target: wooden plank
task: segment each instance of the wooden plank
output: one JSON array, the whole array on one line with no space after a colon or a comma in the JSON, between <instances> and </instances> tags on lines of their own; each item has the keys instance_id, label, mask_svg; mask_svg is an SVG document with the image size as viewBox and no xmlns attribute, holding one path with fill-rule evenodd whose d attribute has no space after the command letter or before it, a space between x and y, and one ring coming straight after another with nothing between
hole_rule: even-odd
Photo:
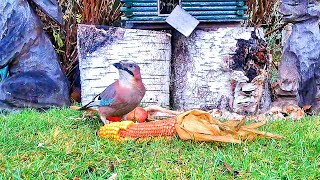
<instances>
[{"instance_id":1,"label":"wooden plank","mask_svg":"<svg viewBox=\"0 0 320 180\"><path fill-rule=\"evenodd\" d=\"M144 23L151 23L157 21L165 21L167 17L160 16L162 17L156 16L137 16L129 18L125 17L121 17L121 20L126 21L147 21ZM247 16L229 15L213 15L211 16L192 16L194 17L198 20L220 20L224 19L225 20L232 19L236 19L243 20L247 18Z\"/></svg>"},{"instance_id":2,"label":"wooden plank","mask_svg":"<svg viewBox=\"0 0 320 180\"><path fill-rule=\"evenodd\" d=\"M227 19L239 19L243 20L247 18L247 16L230 15L217 15L215 16L194 16L196 19L201 20L212 20Z\"/></svg>"},{"instance_id":3,"label":"wooden plank","mask_svg":"<svg viewBox=\"0 0 320 180\"><path fill-rule=\"evenodd\" d=\"M249 9L245 6L241 7L233 6L224 6L226 7L218 6L211 6L201 7L197 6L199 7L184 7L182 8L186 10L187 11L213 11L218 10L222 11L239 10L246 10Z\"/></svg>"},{"instance_id":4,"label":"wooden plank","mask_svg":"<svg viewBox=\"0 0 320 180\"><path fill-rule=\"evenodd\" d=\"M245 2L248 0L184 0L182 1L189 2L196 2L194 1L201 2L230 2L237 1L237 2L241 1Z\"/></svg>"},{"instance_id":5,"label":"wooden plank","mask_svg":"<svg viewBox=\"0 0 320 180\"><path fill-rule=\"evenodd\" d=\"M183 0L181 1L188 2L242 2L240 1L245 2L248 0ZM157 2L157 0L121 0L121 2Z\"/></svg>"},{"instance_id":6,"label":"wooden plank","mask_svg":"<svg viewBox=\"0 0 320 180\"><path fill-rule=\"evenodd\" d=\"M162 29L160 30L169 29L173 28L171 26L164 22L160 22L156 21L157 22L140 23L136 21L126 21L122 23L125 28L134 29L140 29L153 30L157 30Z\"/></svg>"},{"instance_id":7,"label":"wooden plank","mask_svg":"<svg viewBox=\"0 0 320 180\"><path fill-rule=\"evenodd\" d=\"M231 2L182 2L181 5L182 7L197 6L203 7L204 6L243 6L246 4L242 1L233 1L235 2L229 1ZM157 2L130 2L130 7L157 7ZM128 7L128 3L129 2L125 3L125 6Z\"/></svg>"},{"instance_id":8,"label":"wooden plank","mask_svg":"<svg viewBox=\"0 0 320 180\"><path fill-rule=\"evenodd\" d=\"M120 7L120 11L124 12L129 11L130 11L130 10L134 12L134 11L137 12L157 12L158 8L156 7L134 7L130 8L124 7Z\"/></svg>"},{"instance_id":9,"label":"wooden plank","mask_svg":"<svg viewBox=\"0 0 320 180\"><path fill-rule=\"evenodd\" d=\"M131 28L135 26L135 27L139 26L144 27L147 29L154 29L151 27L159 27L159 29L161 29L160 27L162 27L166 29L170 29L171 26L164 25L166 24L165 21L128 21L130 20L124 22L129 25L126 25L127 28ZM220 19L204 20L200 20L198 19L200 23L220 23L237 22L242 22L242 21L247 19L248 17L246 16L238 19ZM145 28L140 28L143 29Z\"/></svg>"},{"instance_id":10,"label":"wooden plank","mask_svg":"<svg viewBox=\"0 0 320 180\"><path fill-rule=\"evenodd\" d=\"M203 15L201 16L205 15L209 16L210 15L244 15L244 11L242 10L239 10L235 11L186 11L191 15L196 16Z\"/></svg>"},{"instance_id":11,"label":"wooden plank","mask_svg":"<svg viewBox=\"0 0 320 180\"><path fill-rule=\"evenodd\" d=\"M233 6L210 6L202 7L196 6L194 7L183 7L184 10L189 11L223 11L242 10L246 10L249 9L245 6L241 7ZM158 10L158 8L156 7L135 7L129 8L125 7L121 7L120 10L123 12L129 11L136 12L157 12Z\"/></svg>"},{"instance_id":12,"label":"wooden plank","mask_svg":"<svg viewBox=\"0 0 320 180\"><path fill-rule=\"evenodd\" d=\"M157 7L157 2L133 2L132 5L134 7ZM126 7L126 4L125 5Z\"/></svg>"},{"instance_id":13,"label":"wooden plank","mask_svg":"<svg viewBox=\"0 0 320 180\"><path fill-rule=\"evenodd\" d=\"M166 18L167 17L151 16L148 16L144 17L131 17L129 18L125 17L121 17L121 20L126 21L146 21L146 23L151 22L159 21L163 21L164 22Z\"/></svg>"},{"instance_id":14,"label":"wooden plank","mask_svg":"<svg viewBox=\"0 0 320 180\"><path fill-rule=\"evenodd\" d=\"M135 29L154 30L168 30L173 28L165 22L159 22L149 23L151 22L145 23L145 22L140 23L136 21L127 21L123 22L123 27L131 29ZM200 23L197 27L197 29L214 29L218 28L235 27L239 27L241 22L244 20L232 20L222 21L206 22L203 21L209 21L207 20L200 20L199 19Z\"/></svg>"},{"instance_id":15,"label":"wooden plank","mask_svg":"<svg viewBox=\"0 0 320 180\"><path fill-rule=\"evenodd\" d=\"M242 10L239 10L235 11L188 11L189 14L193 16L206 15L244 15L244 11ZM134 16L158 16L158 13L156 12L132 12L132 15L129 17Z\"/></svg>"},{"instance_id":16,"label":"wooden plank","mask_svg":"<svg viewBox=\"0 0 320 180\"><path fill-rule=\"evenodd\" d=\"M120 1L125 3L128 2L156 2L157 4L157 0L120 0Z\"/></svg>"},{"instance_id":17,"label":"wooden plank","mask_svg":"<svg viewBox=\"0 0 320 180\"><path fill-rule=\"evenodd\" d=\"M205 6L243 6L246 4L242 1L236 1L234 2L182 2L182 7L185 8L183 7L196 6L202 7Z\"/></svg>"}]
</instances>

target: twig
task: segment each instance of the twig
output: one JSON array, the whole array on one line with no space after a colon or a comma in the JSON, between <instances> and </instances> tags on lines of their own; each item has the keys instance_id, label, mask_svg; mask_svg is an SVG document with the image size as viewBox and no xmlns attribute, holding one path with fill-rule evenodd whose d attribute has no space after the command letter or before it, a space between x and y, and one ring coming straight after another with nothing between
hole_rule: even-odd
<instances>
[{"instance_id":1,"label":"twig","mask_svg":"<svg viewBox=\"0 0 320 180\"><path fill-rule=\"evenodd\" d=\"M289 23L287 22L286 22L280 26L279 27L268 32L263 36L266 37L275 32L282 29L283 28Z\"/></svg>"},{"instance_id":2,"label":"twig","mask_svg":"<svg viewBox=\"0 0 320 180\"><path fill-rule=\"evenodd\" d=\"M147 112L159 112L166 113L172 115L178 115L182 113L183 112L168 110L170 109L166 109L156 105L152 105L144 108Z\"/></svg>"}]
</instances>

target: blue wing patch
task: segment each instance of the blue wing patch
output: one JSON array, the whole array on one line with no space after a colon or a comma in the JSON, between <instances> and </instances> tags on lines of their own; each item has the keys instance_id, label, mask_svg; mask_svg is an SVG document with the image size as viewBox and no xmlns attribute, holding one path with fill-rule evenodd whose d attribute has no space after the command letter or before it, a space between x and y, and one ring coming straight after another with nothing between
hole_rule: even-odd
<instances>
[{"instance_id":1,"label":"blue wing patch","mask_svg":"<svg viewBox=\"0 0 320 180\"><path fill-rule=\"evenodd\" d=\"M113 99L101 99L100 102L100 106L109 106L115 101L114 97Z\"/></svg>"},{"instance_id":2,"label":"blue wing patch","mask_svg":"<svg viewBox=\"0 0 320 180\"><path fill-rule=\"evenodd\" d=\"M8 64L7 66L1 69L0 70L0 77L1 75L0 80L1 81L5 80L8 76Z\"/></svg>"}]
</instances>

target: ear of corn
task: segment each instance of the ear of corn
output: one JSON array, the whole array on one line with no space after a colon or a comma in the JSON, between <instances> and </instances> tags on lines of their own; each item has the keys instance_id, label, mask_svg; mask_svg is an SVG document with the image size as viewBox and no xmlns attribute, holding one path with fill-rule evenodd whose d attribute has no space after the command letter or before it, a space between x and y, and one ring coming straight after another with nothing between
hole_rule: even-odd
<instances>
[{"instance_id":1,"label":"ear of corn","mask_svg":"<svg viewBox=\"0 0 320 180\"><path fill-rule=\"evenodd\" d=\"M115 122L108 124L105 125L100 128L97 134L98 134L99 137L111 139L121 140L119 133L120 130L125 130L127 129L135 123L132 121L122 121L120 122Z\"/></svg>"},{"instance_id":2,"label":"ear of corn","mask_svg":"<svg viewBox=\"0 0 320 180\"><path fill-rule=\"evenodd\" d=\"M195 111L188 111L191 115L187 114L184 116L178 116L177 119L163 120L150 122L140 123L135 123L131 121L114 122L101 127L98 132L98 136L105 138L120 140L134 138L161 137L172 137L177 133L181 139L187 140L190 139L197 141L216 141L234 143L241 143L241 140L253 140L257 137L274 138L274 139L283 138L282 136L261 131L254 129L263 125L263 123L256 123L249 125L244 125L244 121L229 121L222 123L218 121L217 125L213 120L211 124L209 119L204 119L205 116L201 116L200 111L195 113L200 115L198 116L191 114ZM208 113L203 111L202 113Z\"/></svg>"},{"instance_id":3,"label":"ear of corn","mask_svg":"<svg viewBox=\"0 0 320 180\"><path fill-rule=\"evenodd\" d=\"M109 124L107 124L101 127L98 132L98 136L104 138L120 140L123 138L138 138L155 137L164 136L169 137L174 136L176 132L175 125L176 121L173 119L171 120L165 120L149 122L141 123L134 123L131 121L114 122Z\"/></svg>"},{"instance_id":4,"label":"ear of corn","mask_svg":"<svg viewBox=\"0 0 320 180\"><path fill-rule=\"evenodd\" d=\"M175 126L176 120L174 119L170 120L165 120L149 122L142 123L138 123L134 124L129 128L125 130L120 130L119 133L120 137L127 138L138 138L153 137L164 136L168 137L173 136L177 133L176 132Z\"/></svg>"}]
</instances>

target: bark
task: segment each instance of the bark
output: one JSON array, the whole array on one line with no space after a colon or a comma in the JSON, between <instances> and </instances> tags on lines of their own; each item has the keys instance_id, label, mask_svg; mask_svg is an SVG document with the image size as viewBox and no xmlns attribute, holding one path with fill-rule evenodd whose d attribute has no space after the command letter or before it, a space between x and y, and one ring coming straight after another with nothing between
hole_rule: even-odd
<instances>
[{"instance_id":1,"label":"bark","mask_svg":"<svg viewBox=\"0 0 320 180\"><path fill-rule=\"evenodd\" d=\"M196 30L187 38L178 33L173 34L173 58L172 67L171 90L171 104L174 109L189 109L198 108L206 110L216 108L221 109L225 109L242 113L250 112L251 113L256 113L260 107L266 108L270 102L262 102L267 104L260 104L261 99L267 99L271 94L263 91L270 91L264 84L264 76L263 82L250 84L249 80L246 76L245 81L241 75L237 76L229 66L233 63L232 54L234 54L236 49L237 39L242 39L246 40L250 39L253 28L233 27L223 27L214 29ZM245 93L241 91L243 86L251 86L254 88L245 96L240 96ZM261 30L258 30L258 36L263 37Z\"/></svg>"},{"instance_id":2,"label":"bark","mask_svg":"<svg viewBox=\"0 0 320 180\"><path fill-rule=\"evenodd\" d=\"M98 28L94 26L84 25L80 25L78 31L78 40L79 64L81 75L81 84L82 104L86 104L87 102L91 101L94 96L103 91L105 87L106 87L117 79L118 79L118 72L112 65L112 64L121 60L129 60L137 62L141 69L142 79L147 91L142 101L142 105L158 105L168 107L169 105L169 87L171 48L171 37L167 32L162 32L143 30L118 28L114 27Z\"/></svg>"}]
</instances>

